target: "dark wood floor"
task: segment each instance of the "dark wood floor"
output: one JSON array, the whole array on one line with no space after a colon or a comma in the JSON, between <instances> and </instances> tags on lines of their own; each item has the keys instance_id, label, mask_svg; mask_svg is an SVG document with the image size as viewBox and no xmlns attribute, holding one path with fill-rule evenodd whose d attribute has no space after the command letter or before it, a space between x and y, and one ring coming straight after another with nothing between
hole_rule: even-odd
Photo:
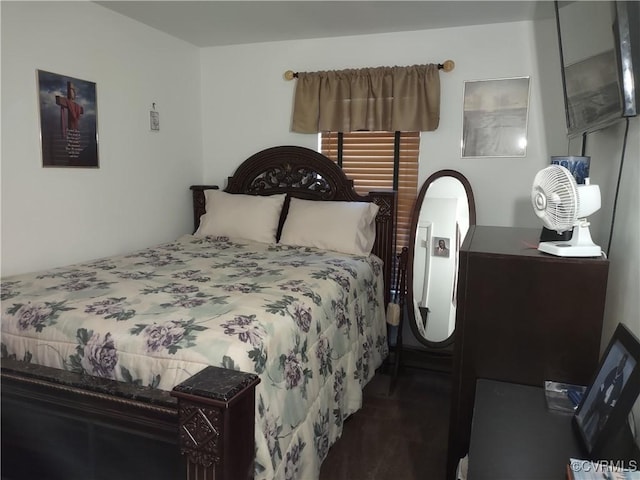
<instances>
[{"instance_id":1,"label":"dark wood floor","mask_svg":"<svg viewBox=\"0 0 640 480\"><path fill-rule=\"evenodd\" d=\"M379 371L364 390L363 408L347 420L342 436L332 448L322 466L319 480L409 480L416 479L445 480L449 413L451 393L451 379L450 374L410 368L402 368L394 394L389 395L390 375Z\"/></svg>"}]
</instances>

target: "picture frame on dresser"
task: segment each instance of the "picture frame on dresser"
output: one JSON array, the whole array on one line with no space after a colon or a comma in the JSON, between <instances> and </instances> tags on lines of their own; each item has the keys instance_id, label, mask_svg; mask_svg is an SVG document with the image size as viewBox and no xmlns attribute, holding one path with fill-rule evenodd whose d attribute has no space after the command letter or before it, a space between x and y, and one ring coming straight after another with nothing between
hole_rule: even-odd
<instances>
[{"instance_id":1,"label":"picture frame on dresser","mask_svg":"<svg viewBox=\"0 0 640 480\"><path fill-rule=\"evenodd\" d=\"M605 452L605 448L610 445L628 417L631 410L640 392L640 342L635 336L624 324L620 323L614 333L601 360L594 379L587 390L573 417L573 424L580 440L592 459L599 459Z\"/></svg>"}]
</instances>

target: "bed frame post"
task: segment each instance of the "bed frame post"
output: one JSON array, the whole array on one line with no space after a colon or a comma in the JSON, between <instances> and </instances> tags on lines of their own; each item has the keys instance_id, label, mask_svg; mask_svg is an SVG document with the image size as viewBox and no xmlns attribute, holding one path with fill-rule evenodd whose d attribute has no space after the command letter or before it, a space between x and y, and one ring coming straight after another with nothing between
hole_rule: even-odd
<instances>
[{"instance_id":1,"label":"bed frame post","mask_svg":"<svg viewBox=\"0 0 640 480\"><path fill-rule=\"evenodd\" d=\"M385 285L384 296L385 306L390 302L391 294L391 287L393 284L393 273L395 269L395 230L396 208L396 191L391 190L370 191L369 196L374 203L380 207L376 219L376 240L372 252L384 261L384 279Z\"/></svg>"},{"instance_id":2,"label":"bed frame post","mask_svg":"<svg viewBox=\"0 0 640 480\"><path fill-rule=\"evenodd\" d=\"M170 394L178 399L178 421L180 450L186 460L186 479L211 480L221 480L252 479L254 475L255 443L255 387L261 381L256 375L210 366L174 388Z\"/></svg>"},{"instance_id":3,"label":"bed frame post","mask_svg":"<svg viewBox=\"0 0 640 480\"><path fill-rule=\"evenodd\" d=\"M198 229L201 216L206 213L206 199L204 191L210 189L216 190L220 188L216 185L193 185L189 188L192 192L193 211L194 219L194 232Z\"/></svg>"}]
</instances>

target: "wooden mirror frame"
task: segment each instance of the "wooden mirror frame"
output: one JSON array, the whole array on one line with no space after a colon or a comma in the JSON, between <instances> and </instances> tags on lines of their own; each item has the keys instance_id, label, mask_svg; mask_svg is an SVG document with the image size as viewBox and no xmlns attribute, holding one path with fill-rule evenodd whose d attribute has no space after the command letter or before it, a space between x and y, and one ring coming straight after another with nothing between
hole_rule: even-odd
<instances>
[{"instance_id":1,"label":"wooden mirror frame","mask_svg":"<svg viewBox=\"0 0 640 480\"><path fill-rule=\"evenodd\" d=\"M417 327L414 306L414 295L413 291L414 279L414 264L415 246L418 222L420 217L421 208L428 189L433 182L443 177L452 177L458 180L464 188L467 197L469 212L469 226L476 224L476 214L475 201L470 183L466 177L459 172L454 170L445 169L435 172L426 179L420 190L412 212L408 250L406 300L407 312L411 330L415 338L423 345L432 349L441 349L453 344L455 329L447 339L435 342L427 339L422 336Z\"/></svg>"}]
</instances>

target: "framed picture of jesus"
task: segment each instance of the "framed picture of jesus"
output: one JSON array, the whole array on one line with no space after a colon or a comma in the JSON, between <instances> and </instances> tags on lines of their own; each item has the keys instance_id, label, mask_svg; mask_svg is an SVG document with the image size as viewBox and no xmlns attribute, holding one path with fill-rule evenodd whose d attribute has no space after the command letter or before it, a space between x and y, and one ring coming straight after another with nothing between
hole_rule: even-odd
<instances>
[{"instance_id":1,"label":"framed picture of jesus","mask_svg":"<svg viewBox=\"0 0 640 480\"><path fill-rule=\"evenodd\" d=\"M77 167L98 168L97 102L96 83L40 70L37 70L38 91L41 129L41 142L43 163L43 167Z\"/></svg>"}]
</instances>

